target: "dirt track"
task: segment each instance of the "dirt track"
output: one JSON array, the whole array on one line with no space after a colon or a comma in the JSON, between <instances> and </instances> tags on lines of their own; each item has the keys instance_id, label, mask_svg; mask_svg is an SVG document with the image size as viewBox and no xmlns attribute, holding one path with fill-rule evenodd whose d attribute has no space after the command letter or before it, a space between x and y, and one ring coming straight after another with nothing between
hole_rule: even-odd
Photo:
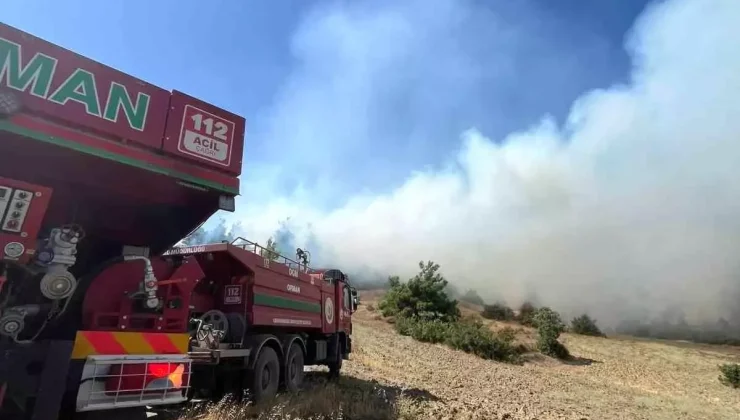
<instances>
[{"instance_id":1,"label":"dirt track","mask_svg":"<svg viewBox=\"0 0 740 420\"><path fill-rule=\"evenodd\" d=\"M565 335L561 339L574 355L581 358L580 363L566 364L539 356L521 367L488 361L438 345L423 344L395 334L391 326L381 321L364 305L357 311L354 336L355 348L344 374L360 380L376 381L394 388L407 389L403 411L408 418L522 419L740 419L740 392L721 385L717 379L719 362L740 361L740 351L721 347L689 345L675 345L651 341L627 339L607 339ZM417 401L409 408L409 400Z\"/></svg>"}]
</instances>

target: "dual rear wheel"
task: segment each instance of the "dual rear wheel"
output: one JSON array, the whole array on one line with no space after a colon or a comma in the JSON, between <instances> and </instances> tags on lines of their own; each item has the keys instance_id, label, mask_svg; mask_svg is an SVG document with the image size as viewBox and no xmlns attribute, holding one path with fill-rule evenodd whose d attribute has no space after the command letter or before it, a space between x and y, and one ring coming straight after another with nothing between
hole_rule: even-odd
<instances>
[{"instance_id":1,"label":"dual rear wheel","mask_svg":"<svg viewBox=\"0 0 740 420\"><path fill-rule=\"evenodd\" d=\"M263 347L259 354L253 370L247 376L247 382L246 387L251 391L253 399L257 401L271 398L276 395L278 389L282 383L287 391L292 392L298 391L302 385L304 376L304 358L303 351L299 344L293 343L288 351L284 365L281 370L280 361L276 352L272 347Z\"/></svg>"}]
</instances>

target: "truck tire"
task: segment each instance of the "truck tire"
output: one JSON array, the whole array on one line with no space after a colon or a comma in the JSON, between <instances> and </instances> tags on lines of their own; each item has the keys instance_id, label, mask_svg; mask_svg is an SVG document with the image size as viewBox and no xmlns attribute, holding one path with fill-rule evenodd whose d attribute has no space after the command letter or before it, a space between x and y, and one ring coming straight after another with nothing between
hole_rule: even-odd
<instances>
[{"instance_id":1,"label":"truck tire","mask_svg":"<svg viewBox=\"0 0 740 420\"><path fill-rule=\"evenodd\" d=\"M280 381L280 364L276 351L270 347L266 346L261 349L253 370L247 376L247 387L250 391L254 401L257 402L274 397L277 391Z\"/></svg>"},{"instance_id":2,"label":"truck tire","mask_svg":"<svg viewBox=\"0 0 740 420\"><path fill-rule=\"evenodd\" d=\"M284 380L286 388L289 392L296 392L301 388L304 377L304 355L301 346L297 343L293 343L287 353Z\"/></svg>"}]
</instances>

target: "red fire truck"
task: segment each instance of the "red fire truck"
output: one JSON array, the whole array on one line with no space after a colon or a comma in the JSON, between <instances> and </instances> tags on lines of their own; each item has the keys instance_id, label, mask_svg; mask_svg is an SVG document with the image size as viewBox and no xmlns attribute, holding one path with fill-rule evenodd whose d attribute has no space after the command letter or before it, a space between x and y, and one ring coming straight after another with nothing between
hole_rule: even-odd
<instances>
[{"instance_id":1,"label":"red fire truck","mask_svg":"<svg viewBox=\"0 0 740 420\"><path fill-rule=\"evenodd\" d=\"M172 247L219 210L234 211L241 170L245 120L241 117L177 91L170 92L0 23L0 316L0 419L51 419L144 414L144 407L182 403L193 397L215 397L248 389L256 400L274 395L281 388L291 391L301 386L304 365L325 365L336 375L351 351L352 313L356 306L356 293L340 269L312 271L302 250L294 260L268 251L251 241Z\"/></svg>"}]
</instances>

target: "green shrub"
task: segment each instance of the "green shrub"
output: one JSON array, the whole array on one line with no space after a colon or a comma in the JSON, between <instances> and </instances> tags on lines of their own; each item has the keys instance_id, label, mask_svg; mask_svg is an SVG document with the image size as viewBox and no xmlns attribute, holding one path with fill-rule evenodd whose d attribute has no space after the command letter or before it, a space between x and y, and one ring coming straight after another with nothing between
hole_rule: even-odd
<instances>
[{"instance_id":1,"label":"green shrub","mask_svg":"<svg viewBox=\"0 0 740 420\"><path fill-rule=\"evenodd\" d=\"M433 343L440 343L444 342L447 335L448 323L437 320L421 320L408 317L401 317L396 319L395 328L401 335L409 336L419 341Z\"/></svg>"},{"instance_id":2,"label":"green shrub","mask_svg":"<svg viewBox=\"0 0 740 420\"><path fill-rule=\"evenodd\" d=\"M467 320L447 322L438 320L428 320L406 317L401 317L396 319L394 327L402 335L409 336L421 342L438 343L443 343L452 348L476 355L482 358L513 363L518 361L518 351L512 344L513 336L496 334L477 321Z\"/></svg>"},{"instance_id":3,"label":"green shrub","mask_svg":"<svg viewBox=\"0 0 740 420\"><path fill-rule=\"evenodd\" d=\"M382 315L388 317L399 334L411 337L419 341L433 343L443 343L453 348L477 355L486 359L514 362L518 359L518 353L512 343L515 334L496 335L478 320L461 319L456 300L450 298L447 293L448 283L438 272L440 266L430 261L419 263L420 272L415 277L404 283L397 277L389 277L390 289L378 305Z\"/></svg>"},{"instance_id":4,"label":"green shrub","mask_svg":"<svg viewBox=\"0 0 740 420\"><path fill-rule=\"evenodd\" d=\"M595 320L591 318L586 314L580 316L575 318L571 322L571 326L570 331L577 334L592 336L603 337L605 336L598 327Z\"/></svg>"},{"instance_id":5,"label":"green shrub","mask_svg":"<svg viewBox=\"0 0 740 420\"><path fill-rule=\"evenodd\" d=\"M502 303L495 303L491 305L485 305L481 314L484 318L496 320L501 321L509 321L514 319L515 317L514 311L509 307Z\"/></svg>"},{"instance_id":6,"label":"green shrub","mask_svg":"<svg viewBox=\"0 0 740 420\"><path fill-rule=\"evenodd\" d=\"M549 330L558 335L565 331L566 327L558 313L548 307L541 307L535 313L533 319L533 325L539 329L537 330Z\"/></svg>"},{"instance_id":7,"label":"green shrub","mask_svg":"<svg viewBox=\"0 0 740 420\"><path fill-rule=\"evenodd\" d=\"M512 343L514 337L504 336L496 334L479 322L458 322L450 324L445 343L453 348L477 355L482 358L487 359L510 362L516 362L518 359L518 355Z\"/></svg>"},{"instance_id":8,"label":"green shrub","mask_svg":"<svg viewBox=\"0 0 740 420\"><path fill-rule=\"evenodd\" d=\"M723 364L719 366L719 368L722 374L719 378L720 382L724 384L733 388L740 388L740 364Z\"/></svg>"},{"instance_id":9,"label":"green shrub","mask_svg":"<svg viewBox=\"0 0 740 420\"><path fill-rule=\"evenodd\" d=\"M566 347L559 342L558 338L561 333L565 331L565 325L558 313L547 307L544 307L537 310L533 318L534 325L537 327L538 336L537 341L537 347L540 352L546 355L561 359L569 358L569 353Z\"/></svg>"},{"instance_id":10,"label":"green shrub","mask_svg":"<svg viewBox=\"0 0 740 420\"><path fill-rule=\"evenodd\" d=\"M537 311L537 309L532 303L528 302L524 302L520 307L518 316L517 317L517 321L523 325L527 326L534 327L534 316Z\"/></svg>"},{"instance_id":11,"label":"green shrub","mask_svg":"<svg viewBox=\"0 0 740 420\"><path fill-rule=\"evenodd\" d=\"M429 320L453 321L459 319L460 315L456 300L449 298L445 290L448 284L446 280L438 273L439 265L430 261L426 263L419 262L421 272L404 284L397 276L388 278L390 289L379 304L379 308L384 316L399 316Z\"/></svg>"}]
</instances>

